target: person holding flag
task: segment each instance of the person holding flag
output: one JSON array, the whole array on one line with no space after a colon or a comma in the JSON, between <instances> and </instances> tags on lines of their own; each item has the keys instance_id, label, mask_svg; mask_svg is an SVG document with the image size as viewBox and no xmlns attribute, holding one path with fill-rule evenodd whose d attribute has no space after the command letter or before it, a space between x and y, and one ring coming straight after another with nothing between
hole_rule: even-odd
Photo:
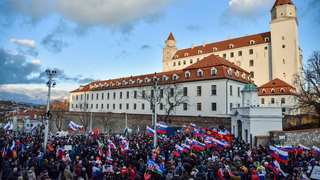
<instances>
[{"instance_id":1,"label":"person holding flag","mask_svg":"<svg viewBox=\"0 0 320 180\"><path fill-rule=\"evenodd\" d=\"M33 133L33 132L37 127L37 125L34 125L31 129L31 133Z\"/></svg>"}]
</instances>

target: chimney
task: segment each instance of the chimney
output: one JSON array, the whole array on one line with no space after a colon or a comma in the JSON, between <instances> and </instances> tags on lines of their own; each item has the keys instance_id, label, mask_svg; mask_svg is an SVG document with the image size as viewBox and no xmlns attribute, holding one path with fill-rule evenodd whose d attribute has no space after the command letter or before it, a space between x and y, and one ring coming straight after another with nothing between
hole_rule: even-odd
<instances>
[{"instance_id":1,"label":"chimney","mask_svg":"<svg viewBox=\"0 0 320 180\"><path fill-rule=\"evenodd\" d=\"M232 39L231 38L231 36L228 36L228 40Z\"/></svg>"},{"instance_id":2,"label":"chimney","mask_svg":"<svg viewBox=\"0 0 320 180\"><path fill-rule=\"evenodd\" d=\"M192 42L191 47L192 50L194 48L194 44Z\"/></svg>"},{"instance_id":3,"label":"chimney","mask_svg":"<svg viewBox=\"0 0 320 180\"><path fill-rule=\"evenodd\" d=\"M217 41L213 40L212 43L215 43Z\"/></svg>"},{"instance_id":4,"label":"chimney","mask_svg":"<svg viewBox=\"0 0 320 180\"><path fill-rule=\"evenodd\" d=\"M204 48L206 44L204 40L202 44Z\"/></svg>"},{"instance_id":5,"label":"chimney","mask_svg":"<svg viewBox=\"0 0 320 180\"><path fill-rule=\"evenodd\" d=\"M248 36L248 34L247 34L244 36Z\"/></svg>"}]
</instances>

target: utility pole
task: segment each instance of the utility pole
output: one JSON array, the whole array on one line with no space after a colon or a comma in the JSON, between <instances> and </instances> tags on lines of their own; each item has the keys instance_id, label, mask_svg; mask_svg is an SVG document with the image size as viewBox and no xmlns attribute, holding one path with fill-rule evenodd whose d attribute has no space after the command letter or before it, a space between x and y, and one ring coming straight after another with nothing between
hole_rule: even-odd
<instances>
[{"instance_id":1,"label":"utility pole","mask_svg":"<svg viewBox=\"0 0 320 180\"><path fill-rule=\"evenodd\" d=\"M154 94L154 132L155 130L154 137L154 147L156 150L157 144L157 135L156 131L157 115L157 79L155 76L154 81L155 79Z\"/></svg>"},{"instance_id":2,"label":"utility pole","mask_svg":"<svg viewBox=\"0 0 320 180\"><path fill-rule=\"evenodd\" d=\"M55 70L51 70L47 69L46 72L47 75L49 75L49 80L46 84L48 87L48 93L47 97L48 95L47 102L47 111L45 115L46 122L45 123L45 127L44 144L44 153L46 153L47 143L48 139L49 127L49 119L53 118L52 117L52 115L50 113L50 101L51 85L53 88L56 84L54 81L52 84L52 76L56 74L56 72Z\"/></svg>"}]
</instances>

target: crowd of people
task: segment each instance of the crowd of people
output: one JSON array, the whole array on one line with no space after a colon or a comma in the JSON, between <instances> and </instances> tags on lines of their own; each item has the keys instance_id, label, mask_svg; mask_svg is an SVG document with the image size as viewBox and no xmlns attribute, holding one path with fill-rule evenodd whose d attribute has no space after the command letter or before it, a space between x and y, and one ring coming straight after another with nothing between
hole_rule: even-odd
<instances>
[{"instance_id":1,"label":"crowd of people","mask_svg":"<svg viewBox=\"0 0 320 180\"><path fill-rule=\"evenodd\" d=\"M193 133L191 132L186 134L164 137L157 144L157 148L153 149L153 137L145 134L132 134L125 137L121 135L117 134L100 135L95 137L88 135L76 135L64 137L50 137L45 153L43 144L44 140L44 135L29 135L1 136L0 141L1 155L0 160L2 172L2 179L7 180L14 180L18 179L25 180L61 180L67 180L80 179L87 180L91 179L96 180L116 180L120 179L129 180L140 180L144 179L149 180L188 180L192 179L201 180L214 180L218 179L231 180L279 180L290 179L295 180L310 177L313 167L320 164L314 159L314 155L306 151L302 153L289 153L289 159L287 164L281 163L279 169L272 169L270 166L274 159L270 156L269 147L260 146L253 148L248 143L236 138L232 138L232 145L224 148L207 147L205 150L192 149L188 152L184 151L178 156L174 154L175 146L184 144L187 138L193 139ZM125 148L121 147L121 140L126 139L129 145ZM148 163L149 159L158 166L153 166ZM205 140L201 137L196 138L200 143ZM110 141L114 144L113 148L110 148ZM64 150L66 145L70 147L69 150Z\"/></svg>"}]
</instances>

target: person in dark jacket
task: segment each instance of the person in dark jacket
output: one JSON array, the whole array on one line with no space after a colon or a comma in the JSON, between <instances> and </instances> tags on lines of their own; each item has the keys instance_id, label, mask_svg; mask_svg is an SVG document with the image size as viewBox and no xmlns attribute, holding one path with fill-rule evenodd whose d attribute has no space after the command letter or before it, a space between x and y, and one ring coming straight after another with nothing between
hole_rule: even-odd
<instances>
[{"instance_id":1,"label":"person in dark jacket","mask_svg":"<svg viewBox=\"0 0 320 180\"><path fill-rule=\"evenodd\" d=\"M4 167L2 177L3 180L7 180L9 175L12 171L12 167L11 162L12 164L12 159L10 158L4 163Z\"/></svg>"},{"instance_id":2,"label":"person in dark jacket","mask_svg":"<svg viewBox=\"0 0 320 180\"><path fill-rule=\"evenodd\" d=\"M54 180L58 180L60 172L60 170L58 170L54 163L55 162L53 162L50 167L49 170L48 174L51 179Z\"/></svg>"},{"instance_id":3,"label":"person in dark jacket","mask_svg":"<svg viewBox=\"0 0 320 180\"><path fill-rule=\"evenodd\" d=\"M18 172L17 173L17 168L14 168L12 172L9 174L8 179L9 180L18 180L18 177L22 175Z\"/></svg>"},{"instance_id":4,"label":"person in dark jacket","mask_svg":"<svg viewBox=\"0 0 320 180\"><path fill-rule=\"evenodd\" d=\"M99 168L94 172L93 177L93 179L96 180L103 180L103 175L100 169Z\"/></svg>"}]
</instances>

